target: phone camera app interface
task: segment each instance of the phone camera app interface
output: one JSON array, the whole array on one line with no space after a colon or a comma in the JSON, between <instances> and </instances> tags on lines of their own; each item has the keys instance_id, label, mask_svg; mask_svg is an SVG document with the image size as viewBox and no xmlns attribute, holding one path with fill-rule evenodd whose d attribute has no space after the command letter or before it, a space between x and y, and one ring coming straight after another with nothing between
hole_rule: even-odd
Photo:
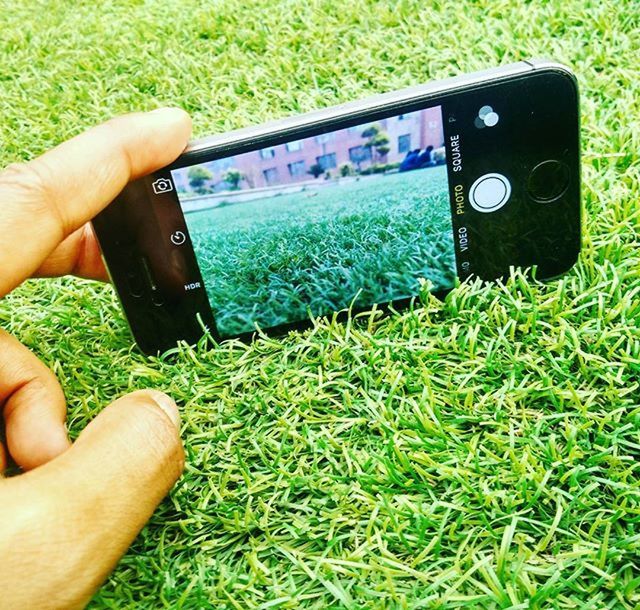
<instances>
[{"instance_id":1,"label":"phone camera app interface","mask_svg":"<svg viewBox=\"0 0 640 610\"><path fill-rule=\"evenodd\" d=\"M307 319L309 314L322 315L352 306L359 308L415 296L419 292L421 279L430 279L435 291L449 289L455 284L456 270L441 106L437 106L171 171L220 336L254 331L256 324L264 329Z\"/></svg>"}]
</instances>

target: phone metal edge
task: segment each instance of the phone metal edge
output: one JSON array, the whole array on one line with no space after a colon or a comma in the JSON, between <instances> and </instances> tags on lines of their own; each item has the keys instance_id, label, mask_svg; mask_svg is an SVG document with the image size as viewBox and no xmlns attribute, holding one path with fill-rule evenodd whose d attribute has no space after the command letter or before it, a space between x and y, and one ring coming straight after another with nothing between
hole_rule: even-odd
<instances>
[{"instance_id":1,"label":"phone metal edge","mask_svg":"<svg viewBox=\"0 0 640 610\"><path fill-rule=\"evenodd\" d=\"M514 63L490 69L448 78L395 91L388 92L306 113L292 116L209 136L191 141L183 153L173 165L177 165L183 157L187 158L205 151L212 151L232 145L240 145L265 136L281 134L301 128L318 127L337 118L344 119L355 117L364 112L407 102L425 100L440 94L449 93L488 81L496 81L528 73L540 68L558 67L571 74L565 66L544 60L533 60ZM532 62L542 62L537 65Z\"/></svg>"},{"instance_id":2,"label":"phone metal edge","mask_svg":"<svg viewBox=\"0 0 640 610\"><path fill-rule=\"evenodd\" d=\"M567 76L577 85L577 79L575 74L570 67L555 60L544 58L532 58L531 60L523 60L530 65L536 70L549 70L563 73Z\"/></svg>"},{"instance_id":3,"label":"phone metal edge","mask_svg":"<svg viewBox=\"0 0 640 610\"><path fill-rule=\"evenodd\" d=\"M575 89L576 93L577 106L576 110L578 145L578 204L580 208L578 233L579 245L576 260L572 263L571 268L576 264L579 259L584 243L583 232L585 225L585 208L582 203L582 140L581 117L580 88L576 74L567 66L557 61L545 58L534 58L527 61L533 66L535 70L547 70L561 73L570 79ZM563 274L546 279L550 280L554 280Z\"/></svg>"},{"instance_id":4,"label":"phone metal edge","mask_svg":"<svg viewBox=\"0 0 640 610\"><path fill-rule=\"evenodd\" d=\"M129 330L138 348L144 353L148 355L152 355L160 353L160 350L151 350L147 349L146 341L141 341L135 327L131 322L129 314L122 299L121 293L114 279L109 265L104 254L98 233L92 224L92 230L98 243L100 253L100 257L107 274L109 284L113 287L113 292L115 293L119 308L123 315ZM176 343L180 340L179 338Z\"/></svg>"}]
</instances>

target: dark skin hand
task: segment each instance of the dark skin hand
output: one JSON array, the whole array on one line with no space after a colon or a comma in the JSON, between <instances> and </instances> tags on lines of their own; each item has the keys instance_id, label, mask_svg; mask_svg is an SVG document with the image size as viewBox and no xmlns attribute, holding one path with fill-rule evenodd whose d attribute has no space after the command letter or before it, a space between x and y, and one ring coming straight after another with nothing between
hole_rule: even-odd
<instances>
[{"instance_id":1,"label":"dark skin hand","mask_svg":"<svg viewBox=\"0 0 640 610\"><path fill-rule=\"evenodd\" d=\"M184 456L180 439L178 410L172 399L157 390L144 390L123 396L104 409L71 445L65 427L66 408L64 395L52 372L13 337L0 329L0 408L4 422L4 447L0 442L0 474L6 469L9 455L25 472L15 477L0 479L0 555L3 559L0 575L0 608L82 608L114 567L183 470ZM119 193L126 183L172 162L184 149L192 127L188 115L179 109L163 109L150 113L131 114L109 121L63 144L29 163L12 165L0 173L0 224L4 230L0 248L0 298L29 277L71 274L105 281L106 274L89 221Z\"/></svg>"}]
</instances>

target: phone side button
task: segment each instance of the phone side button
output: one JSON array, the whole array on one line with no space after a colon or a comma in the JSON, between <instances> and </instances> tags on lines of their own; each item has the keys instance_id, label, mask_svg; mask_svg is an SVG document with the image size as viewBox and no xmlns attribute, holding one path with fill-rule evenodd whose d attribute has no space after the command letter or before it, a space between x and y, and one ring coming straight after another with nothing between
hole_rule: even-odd
<instances>
[{"instance_id":1,"label":"phone side button","mask_svg":"<svg viewBox=\"0 0 640 610\"><path fill-rule=\"evenodd\" d=\"M157 307L162 307L164 304L164 298L162 297L162 293L157 286L151 286L151 302Z\"/></svg>"},{"instance_id":2,"label":"phone side button","mask_svg":"<svg viewBox=\"0 0 640 610\"><path fill-rule=\"evenodd\" d=\"M158 290L156 289L157 290L152 290L151 297L152 302L155 306L160 307L164 304L164 300L162 296Z\"/></svg>"},{"instance_id":3,"label":"phone side button","mask_svg":"<svg viewBox=\"0 0 640 610\"><path fill-rule=\"evenodd\" d=\"M159 307L164 305L164 300L162 294L154 277L151 271L149 263L147 258L144 255L141 259L142 264L142 268L146 277L147 283L151 290L151 300L154 305Z\"/></svg>"},{"instance_id":4,"label":"phone side button","mask_svg":"<svg viewBox=\"0 0 640 610\"><path fill-rule=\"evenodd\" d=\"M129 294L135 298L141 298L144 293L144 284L142 279L139 274L129 271L126 277L127 287Z\"/></svg>"}]
</instances>

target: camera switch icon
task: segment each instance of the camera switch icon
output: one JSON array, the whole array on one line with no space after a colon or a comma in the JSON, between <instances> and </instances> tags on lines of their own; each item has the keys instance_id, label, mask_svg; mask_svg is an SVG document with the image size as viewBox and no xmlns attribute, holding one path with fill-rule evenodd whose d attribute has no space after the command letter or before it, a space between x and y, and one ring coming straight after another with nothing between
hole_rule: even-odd
<instances>
[{"instance_id":1,"label":"camera switch icon","mask_svg":"<svg viewBox=\"0 0 640 610\"><path fill-rule=\"evenodd\" d=\"M159 178L152 183L152 187L155 194L158 195L166 193L173 191L173 185L171 181L165 178Z\"/></svg>"}]
</instances>

